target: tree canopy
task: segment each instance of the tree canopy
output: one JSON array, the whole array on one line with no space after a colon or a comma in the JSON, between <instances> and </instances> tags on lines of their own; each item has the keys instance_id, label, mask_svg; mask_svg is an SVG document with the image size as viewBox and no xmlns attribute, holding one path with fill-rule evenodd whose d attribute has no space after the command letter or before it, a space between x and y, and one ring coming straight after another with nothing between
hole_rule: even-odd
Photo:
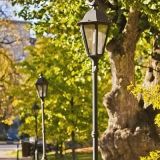
<instances>
[{"instance_id":1,"label":"tree canopy","mask_svg":"<svg viewBox=\"0 0 160 160\"><path fill-rule=\"evenodd\" d=\"M35 20L32 25L39 39L35 47L28 47L29 55L27 60L20 64L20 69L24 75L23 83L24 87L16 89L13 93L18 111L23 117L30 112L28 105L31 106L36 100L36 95L34 87L33 87L39 72L43 72L50 85L48 97L46 100L46 108L45 112L47 121L48 133L53 129L54 135L60 133L64 129L69 133L74 130L80 136L83 131L87 134L84 125L91 129L90 125L91 115L91 107L89 102L91 98L91 90L90 61L85 56L79 29L76 24L80 21L89 8L85 0L80 1L76 0L74 2L70 0L66 1L62 0L53 2L47 1L22 1L10 0L14 6L17 3L22 6L22 10L17 14L27 20ZM137 125L141 125L142 129L147 129L142 125L139 112L146 116L145 109L142 111L143 106L139 108L138 103L132 95L128 94L127 87L132 81L133 84L142 83L142 78L144 75L144 68L148 68L147 64L149 56L153 58L158 57L159 52L155 52L152 48L157 48L152 43L155 37L159 35L160 21L160 16L159 12L160 4L159 0L143 0L139 1L125 0L121 1L113 0L97 0L99 6L113 22L109 35L107 47L109 57L106 55L100 63L99 72L99 98L109 90L111 81L110 72L112 73L112 91L105 96L104 102L109 114L109 129L103 134L100 145L102 151L103 159L107 160L112 158L117 160L117 157L126 157L126 160L131 160L127 157L138 157L140 152L135 145L131 145L130 136L133 138ZM99 104L99 120L103 120L107 116ZM104 127L108 127L104 122L98 123ZM28 122L32 123L33 118L28 117ZM141 151L146 154L146 149L143 150L141 146ZM138 138L136 143L144 139ZM78 121L81 117L84 123ZM14 95L22 95L22 99L17 96ZM45 32L46 39L42 36ZM123 143L126 148L121 148ZM32 99L27 95L32 95ZM57 124L58 128L52 124ZM129 140L130 145L127 144ZM147 120L144 124L148 123Z\"/></svg>"},{"instance_id":2,"label":"tree canopy","mask_svg":"<svg viewBox=\"0 0 160 160\"><path fill-rule=\"evenodd\" d=\"M10 21L10 12L7 12L8 9L9 11L11 6L9 5L5 2L1 2L0 5L0 25L1 23L0 31L1 35L0 36L0 93L1 98L0 103L0 111L1 121L7 124L11 125L14 118L14 117L12 114L12 110L13 106L9 105L7 107L7 102L10 101L10 96L4 96L4 92L9 89L10 84L14 84L14 86L17 82L16 80L18 76L18 74L15 67L14 66L15 61L17 60L16 58L18 53L17 48L22 52L22 49L21 51L20 46L28 41L27 39L23 39L22 34L20 38L21 31L20 29L20 25L18 29L17 27L13 21ZM11 121L5 120L5 119L9 117L11 117ZM16 51L16 56L15 54Z\"/></svg>"},{"instance_id":3,"label":"tree canopy","mask_svg":"<svg viewBox=\"0 0 160 160\"><path fill-rule=\"evenodd\" d=\"M22 84L15 87L8 94L12 95L14 98L12 99L15 106L15 114L19 114L20 119L24 122L21 126L20 130L29 134L34 135L33 131L34 125L34 119L31 112L31 108L35 100L40 105L37 97L34 84L40 72L44 73L45 77L49 82L49 91L45 106L46 126L46 132L48 139L68 139L72 132L74 130L77 140L90 139L91 127L91 83L91 62L85 55L80 33L79 34L79 29L76 25L77 19L71 12L69 15L73 19L63 22L59 22L61 26L57 23L55 27L54 33L47 33L46 37L39 36L35 46L26 47L25 50L29 51L28 57L22 62L18 63L19 72L21 73L23 81L19 82ZM101 103L103 94L104 94L106 89L111 87L108 84L102 87L102 82L108 77L105 73L110 67L101 61L100 60L99 83L99 103L99 121L107 121L107 115L103 114L105 110ZM99 125L99 131L101 132L107 127L104 125ZM45 31L40 32L35 27L36 32L41 34ZM74 6L82 8L76 2ZM103 59L108 62L107 56L106 55ZM79 10L73 7L75 12L79 12ZM39 115L39 123L41 120L41 115ZM41 125L39 128L39 136L40 135ZM56 13L62 19L60 13ZM59 12L63 8L59 8ZM65 12L70 12L69 10Z\"/></svg>"}]
</instances>

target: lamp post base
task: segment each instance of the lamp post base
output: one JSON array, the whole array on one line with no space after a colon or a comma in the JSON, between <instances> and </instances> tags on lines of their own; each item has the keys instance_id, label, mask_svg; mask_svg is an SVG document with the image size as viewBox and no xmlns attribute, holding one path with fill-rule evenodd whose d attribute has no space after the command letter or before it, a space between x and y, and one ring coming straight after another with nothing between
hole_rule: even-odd
<instances>
[{"instance_id":1,"label":"lamp post base","mask_svg":"<svg viewBox=\"0 0 160 160\"><path fill-rule=\"evenodd\" d=\"M35 160L39 160L38 154L38 150L36 148L35 153Z\"/></svg>"},{"instance_id":2,"label":"lamp post base","mask_svg":"<svg viewBox=\"0 0 160 160\"><path fill-rule=\"evenodd\" d=\"M48 157L44 156L43 155L42 160L47 160L47 158Z\"/></svg>"}]
</instances>

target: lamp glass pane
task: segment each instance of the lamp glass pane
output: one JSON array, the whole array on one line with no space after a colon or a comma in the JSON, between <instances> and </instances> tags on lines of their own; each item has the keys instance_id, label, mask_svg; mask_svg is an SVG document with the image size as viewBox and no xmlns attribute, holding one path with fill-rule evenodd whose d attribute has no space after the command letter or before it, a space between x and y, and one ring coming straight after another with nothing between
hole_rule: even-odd
<instances>
[{"instance_id":1,"label":"lamp glass pane","mask_svg":"<svg viewBox=\"0 0 160 160\"><path fill-rule=\"evenodd\" d=\"M45 98L46 97L47 89L47 85L43 85L43 97Z\"/></svg>"},{"instance_id":2,"label":"lamp glass pane","mask_svg":"<svg viewBox=\"0 0 160 160\"><path fill-rule=\"evenodd\" d=\"M90 55L91 54L95 54L96 53L95 49L96 43L96 32L95 25L94 24L90 24L88 25L84 25L84 28L87 42Z\"/></svg>"},{"instance_id":3,"label":"lamp glass pane","mask_svg":"<svg viewBox=\"0 0 160 160\"><path fill-rule=\"evenodd\" d=\"M42 85L37 85L37 90L39 97L42 97L43 90L42 89Z\"/></svg>"},{"instance_id":4,"label":"lamp glass pane","mask_svg":"<svg viewBox=\"0 0 160 160\"><path fill-rule=\"evenodd\" d=\"M106 42L106 38L107 34L108 26L103 24L99 24L98 27L98 54L103 54L103 49Z\"/></svg>"},{"instance_id":5,"label":"lamp glass pane","mask_svg":"<svg viewBox=\"0 0 160 160\"><path fill-rule=\"evenodd\" d=\"M38 112L38 109L37 108L33 108L32 111L34 116L37 116Z\"/></svg>"}]
</instances>

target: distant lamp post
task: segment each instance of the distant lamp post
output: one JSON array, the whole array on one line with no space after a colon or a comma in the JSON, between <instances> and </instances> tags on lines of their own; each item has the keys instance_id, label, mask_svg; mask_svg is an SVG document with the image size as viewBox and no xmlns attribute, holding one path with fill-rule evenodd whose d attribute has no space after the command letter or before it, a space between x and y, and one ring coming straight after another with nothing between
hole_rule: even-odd
<instances>
[{"instance_id":1,"label":"distant lamp post","mask_svg":"<svg viewBox=\"0 0 160 160\"><path fill-rule=\"evenodd\" d=\"M46 151L46 143L45 134L45 130L44 115L44 100L47 94L48 84L47 80L43 77L42 73L41 73L36 83L35 83L38 96L41 100L42 114L42 128L43 144L43 153L42 160L47 160Z\"/></svg>"},{"instance_id":2,"label":"distant lamp post","mask_svg":"<svg viewBox=\"0 0 160 160\"><path fill-rule=\"evenodd\" d=\"M38 160L39 159L38 155L38 151L37 146L38 138L37 125L37 119L39 108L40 110L39 106L35 105L37 104L35 102L34 105L32 107L32 112L35 118L35 130L36 134L35 143L35 160Z\"/></svg>"},{"instance_id":3,"label":"distant lamp post","mask_svg":"<svg viewBox=\"0 0 160 160\"><path fill-rule=\"evenodd\" d=\"M93 129L92 133L93 143L93 160L98 160L98 110L97 103L98 105L97 98L97 79L98 65L98 61L102 56L104 53L104 51L108 34L111 23L111 22L105 15L101 10L97 9L98 4L96 0L93 0L91 4L93 7L93 9L87 12L84 17L77 25L79 25L84 43L87 55L92 59L92 81L93 79L92 86L92 112L92 121Z\"/></svg>"}]
</instances>

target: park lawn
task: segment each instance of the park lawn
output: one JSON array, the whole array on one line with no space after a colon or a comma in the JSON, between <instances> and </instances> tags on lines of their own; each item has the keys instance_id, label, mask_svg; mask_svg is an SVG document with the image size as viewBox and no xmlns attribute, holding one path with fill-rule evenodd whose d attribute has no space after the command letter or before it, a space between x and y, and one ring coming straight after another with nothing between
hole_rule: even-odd
<instances>
[{"instance_id":1,"label":"park lawn","mask_svg":"<svg viewBox=\"0 0 160 160\"><path fill-rule=\"evenodd\" d=\"M55 156L54 154L47 155L48 160L72 160L72 156L71 153L68 153L66 154L62 157ZM92 160L92 153L76 153L77 159L78 160ZM98 159L98 160L102 160L100 153L99 152Z\"/></svg>"},{"instance_id":2,"label":"park lawn","mask_svg":"<svg viewBox=\"0 0 160 160\"><path fill-rule=\"evenodd\" d=\"M90 147L86 147L88 148L82 148L76 149L76 152L77 160L92 160L92 148ZM66 151L66 152L63 157L61 157L55 156L53 152L48 153L47 156L48 160L72 160L72 156L71 149L67 150ZM101 155L99 152L98 156L98 160L102 160Z\"/></svg>"},{"instance_id":3,"label":"park lawn","mask_svg":"<svg viewBox=\"0 0 160 160\"><path fill-rule=\"evenodd\" d=\"M86 148L76 149L76 152L77 160L92 160L92 149L93 148L90 147ZM63 153L63 157L57 156L55 156L55 152L51 152L47 153L47 156L48 160L72 160L72 154L70 148L68 151L67 149L64 155ZM15 151L11 152L10 152L6 155L11 155L16 158L17 156L17 152ZM19 150L18 157L21 158L22 156L22 152L23 151ZM102 160L101 155L99 152L98 156L98 160ZM41 159L42 155L41 153L39 156L39 159Z\"/></svg>"}]
</instances>

